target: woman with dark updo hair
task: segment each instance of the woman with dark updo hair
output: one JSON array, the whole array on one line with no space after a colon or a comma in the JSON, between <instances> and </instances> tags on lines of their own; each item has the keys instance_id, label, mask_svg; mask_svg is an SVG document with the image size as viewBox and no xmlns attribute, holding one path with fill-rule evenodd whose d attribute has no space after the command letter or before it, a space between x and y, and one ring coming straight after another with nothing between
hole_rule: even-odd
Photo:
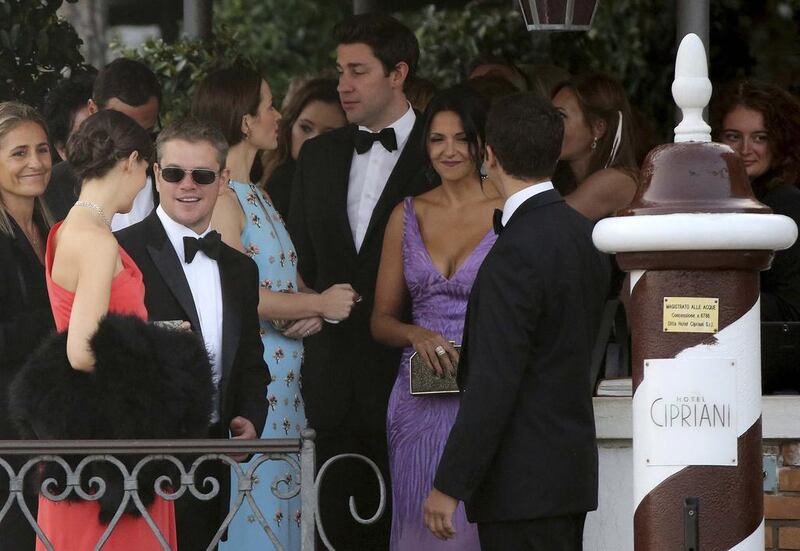
<instances>
[{"instance_id":1,"label":"woman with dark updo hair","mask_svg":"<svg viewBox=\"0 0 800 551\"><path fill-rule=\"evenodd\" d=\"M756 198L778 214L789 216L800 226L800 190L797 186L800 174L800 102L788 92L772 84L746 80L733 83L721 89L712 100L711 115L714 139L732 147L742 158ZM800 321L800 241L786 250L776 252L771 269L761 273L761 316L763 321Z\"/></svg>"},{"instance_id":2,"label":"woman with dark updo hair","mask_svg":"<svg viewBox=\"0 0 800 551\"><path fill-rule=\"evenodd\" d=\"M142 274L111 233L111 218L117 213L127 213L145 182L152 146L149 134L134 121L118 111L104 110L89 117L67 143L67 158L80 182L80 196L64 220L51 228L45 250L45 279L57 331L33 355L11 385L11 415L26 437L53 439L178 438L204 434L210 412L210 368L203 344L193 333L147 325ZM81 501L74 491L66 496L70 502L57 502L40 495L38 522L55 549L81 551L94 548L122 503L123 490L120 472L104 464L91 463L82 472L82 488L92 494L99 489L86 481L95 475L102 478L107 486L97 500ZM103 547L115 551L163 549L132 501ZM177 549L174 502L154 496L155 470L142 469L138 493L171 549ZM43 472L63 484L63 470L48 463ZM190 377L202 382L197 389L185 388ZM130 470L137 458L122 458ZM40 540L36 549L45 549Z\"/></svg>"}]
</instances>

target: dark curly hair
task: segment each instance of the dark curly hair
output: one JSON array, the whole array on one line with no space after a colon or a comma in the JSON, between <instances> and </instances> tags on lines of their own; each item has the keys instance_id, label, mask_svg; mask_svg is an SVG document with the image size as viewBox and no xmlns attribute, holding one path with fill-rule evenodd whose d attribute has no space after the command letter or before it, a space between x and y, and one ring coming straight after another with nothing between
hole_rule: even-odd
<instances>
[{"instance_id":1,"label":"dark curly hair","mask_svg":"<svg viewBox=\"0 0 800 551\"><path fill-rule=\"evenodd\" d=\"M788 184L796 184L800 175L800 150L797 146L800 141L800 102L788 92L773 84L752 80L743 80L733 82L721 88L719 93L714 95L711 106L712 133L715 141L720 141L725 116L739 106L757 111L762 114L767 132L772 159L770 171L775 185Z\"/></svg>"},{"instance_id":2,"label":"dark curly hair","mask_svg":"<svg viewBox=\"0 0 800 551\"><path fill-rule=\"evenodd\" d=\"M153 146L148 132L128 116L113 110L102 110L87 118L69 139L67 146L67 160L80 181L103 177L114 167L119 160L129 157L134 151L138 152L140 159L152 161Z\"/></svg>"}]
</instances>

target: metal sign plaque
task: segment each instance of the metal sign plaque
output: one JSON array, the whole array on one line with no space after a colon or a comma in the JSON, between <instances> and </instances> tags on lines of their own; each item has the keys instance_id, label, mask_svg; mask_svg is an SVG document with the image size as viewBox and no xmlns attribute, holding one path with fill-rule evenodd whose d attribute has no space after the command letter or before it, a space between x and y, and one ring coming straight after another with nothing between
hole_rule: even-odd
<instances>
[{"instance_id":1,"label":"metal sign plaque","mask_svg":"<svg viewBox=\"0 0 800 551\"><path fill-rule=\"evenodd\" d=\"M736 376L736 362L730 359L708 358L677 358L673 359L649 359L644 361L644 379L636 393L644 391L641 401L637 399L637 407L645 409L634 414L635 423L643 423L640 442L635 442L636 447L641 445L648 465L688 466L693 465L716 465L735 466L738 462L736 415L737 411Z\"/></svg>"},{"instance_id":2,"label":"metal sign plaque","mask_svg":"<svg viewBox=\"0 0 800 551\"><path fill-rule=\"evenodd\" d=\"M719 298L693 297L664 297L663 306L663 332L714 333L718 332L719 320Z\"/></svg>"}]
</instances>

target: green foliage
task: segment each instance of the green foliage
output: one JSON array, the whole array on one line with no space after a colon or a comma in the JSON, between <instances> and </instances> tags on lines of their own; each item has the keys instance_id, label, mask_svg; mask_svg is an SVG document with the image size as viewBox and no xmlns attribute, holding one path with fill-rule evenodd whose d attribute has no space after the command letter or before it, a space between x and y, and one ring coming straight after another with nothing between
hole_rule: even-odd
<instances>
[{"instance_id":1,"label":"green foliage","mask_svg":"<svg viewBox=\"0 0 800 551\"><path fill-rule=\"evenodd\" d=\"M135 49L125 49L115 42L111 43L111 48L119 52L122 56L140 61L149 67L156 75L162 86L162 123L165 124L188 113L191 106L191 99L195 85L205 77L212 69L231 64L239 60L248 61L238 55L234 40L227 31L222 30L215 35L214 40L185 40L169 44L160 39L150 39Z\"/></svg>"},{"instance_id":2,"label":"green foliage","mask_svg":"<svg viewBox=\"0 0 800 551\"><path fill-rule=\"evenodd\" d=\"M333 22L344 16L348 10L339 2L330 1L308 2L287 2L280 0L217 0L214 5L214 37L209 40L184 40L171 44L152 39L133 49L122 48L117 42L110 46L122 55L143 62L151 68L162 83L163 93L162 119L165 124L189 112L194 87L211 69L226 66L240 60L260 68L268 79L275 97L280 98L284 95L292 78L332 68L332 52L334 47L330 31Z\"/></svg>"},{"instance_id":3,"label":"green foliage","mask_svg":"<svg viewBox=\"0 0 800 551\"><path fill-rule=\"evenodd\" d=\"M556 65L575 75L589 71L604 71L617 77L625 86L632 101L660 119L669 112L669 90L674 52L674 15L671 10L663 10L664 4L662 0L601 0L591 30L587 32L527 32L518 8L505 3L501 6L487 4L478 0L473 0L461 8L445 9L429 6L417 14L401 14L407 24L416 29L422 52L421 74L444 86L454 84L464 79L470 62L480 54L489 54L510 59L521 65L531 65L535 76L535 65Z\"/></svg>"},{"instance_id":4,"label":"green foliage","mask_svg":"<svg viewBox=\"0 0 800 551\"><path fill-rule=\"evenodd\" d=\"M282 97L288 88L290 81L295 77L333 69L333 52L335 48L332 35L333 24L352 13L352 1L332 0L297 1L275 0L214 0L215 33L222 29L230 29L235 37L236 48L240 53L256 62L265 72L276 97Z\"/></svg>"},{"instance_id":5,"label":"green foliage","mask_svg":"<svg viewBox=\"0 0 800 551\"><path fill-rule=\"evenodd\" d=\"M13 99L40 106L47 92L61 77L64 72L81 70L83 58L78 49L81 42L71 25L57 17L56 10L62 5L62 0L0 0L0 101ZM73 3L78 0L66 0Z\"/></svg>"}]
</instances>

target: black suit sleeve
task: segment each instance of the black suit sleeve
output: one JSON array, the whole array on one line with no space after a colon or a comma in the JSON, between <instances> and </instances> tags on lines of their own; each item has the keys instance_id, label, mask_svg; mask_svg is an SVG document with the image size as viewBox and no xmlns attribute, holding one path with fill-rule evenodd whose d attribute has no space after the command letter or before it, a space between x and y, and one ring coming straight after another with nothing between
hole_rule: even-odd
<instances>
[{"instance_id":1,"label":"black suit sleeve","mask_svg":"<svg viewBox=\"0 0 800 551\"><path fill-rule=\"evenodd\" d=\"M304 167L309 159L308 147L304 147L297 162L292 187L292 194L288 224L291 238L298 256L298 270L306 285L313 288L315 284L316 272L316 261L309 233L308 216L305 197L307 193L306 187L308 183L304 177L305 172Z\"/></svg>"},{"instance_id":2,"label":"black suit sleeve","mask_svg":"<svg viewBox=\"0 0 800 551\"><path fill-rule=\"evenodd\" d=\"M20 312L9 319L0 323L0 365L16 366L21 363L54 328L54 323L51 310L46 308L38 308L24 312Z\"/></svg>"},{"instance_id":3,"label":"black suit sleeve","mask_svg":"<svg viewBox=\"0 0 800 551\"><path fill-rule=\"evenodd\" d=\"M257 308L259 296L258 272L255 263L247 258L245 271L246 277L242 285L245 290L245 299L242 311L242 331L238 356L240 378L238 390L238 410L236 414L244 417L251 421L255 427L257 434L261 435L266 420L268 407L267 397L267 387L271 380L271 376L267 365L263 357L264 348L260 335L260 326Z\"/></svg>"},{"instance_id":4,"label":"black suit sleeve","mask_svg":"<svg viewBox=\"0 0 800 551\"><path fill-rule=\"evenodd\" d=\"M497 451L516 404L520 384L531 362L530 353L540 309L540 287L530 267L524 266L520 259L507 254L502 263L485 264L478 277L469 308L466 372L463 382L460 408L438 467L434 486L445 494L468 502L484 477Z\"/></svg>"}]
</instances>

